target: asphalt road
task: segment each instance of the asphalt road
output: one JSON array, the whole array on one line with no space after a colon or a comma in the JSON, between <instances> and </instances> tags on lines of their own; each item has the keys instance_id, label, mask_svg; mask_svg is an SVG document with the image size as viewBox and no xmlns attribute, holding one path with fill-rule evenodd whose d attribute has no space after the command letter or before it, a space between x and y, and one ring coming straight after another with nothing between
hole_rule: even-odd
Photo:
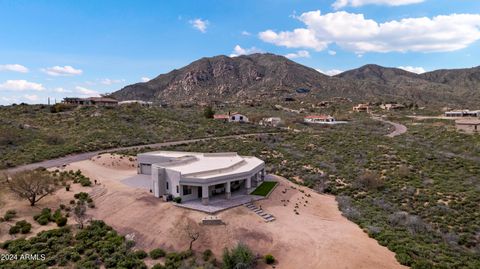
<instances>
[{"instance_id":1,"label":"asphalt road","mask_svg":"<svg viewBox=\"0 0 480 269\"><path fill-rule=\"evenodd\" d=\"M380 121L391 125L394 127L394 131L385 136L394 138L393 137L406 133L408 129L407 128L405 125L389 121L385 120L380 117L376 116L372 116L372 119Z\"/></svg>"},{"instance_id":2,"label":"asphalt road","mask_svg":"<svg viewBox=\"0 0 480 269\"><path fill-rule=\"evenodd\" d=\"M62 157L29 164L22 165L2 171L3 172L11 173L15 173L21 171L30 170L42 167L46 168L57 167L74 162L82 161L87 160L101 153L115 152L115 151L132 149L137 148L146 148L148 147L155 148L171 146L183 144L193 143L201 141L215 140L217 139L234 138L256 136L261 135L272 134L276 133L256 133L215 137L203 138L186 140L174 141L160 143L140 145L135 146L121 147L108 149L69 155Z\"/></svg>"}]
</instances>

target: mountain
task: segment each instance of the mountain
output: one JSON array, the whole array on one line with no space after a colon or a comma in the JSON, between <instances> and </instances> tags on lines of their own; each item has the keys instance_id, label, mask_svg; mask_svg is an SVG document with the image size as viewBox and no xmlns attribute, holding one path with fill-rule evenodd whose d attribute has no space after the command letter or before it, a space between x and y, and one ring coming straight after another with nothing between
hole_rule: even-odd
<instances>
[{"instance_id":1,"label":"mountain","mask_svg":"<svg viewBox=\"0 0 480 269\"><path fill-rule=\"evenodd\" d=\"M419 104L434 104L451 105L478 102L480 98L480 69L450 70L442 70L426 73L420 75L396 68L389 68L376 65L368 65L342 73L333 77L327 76L311 68L301 65L282 56L267 53L263 54L256 54L228 57L223 55L200 59L182 68L174 70L166 74L162 74L147 82L129 85L111 95L119 100L139 99L149 101L158 101L175 104L184 103L192 104L200 102L223 101L262 100L272 101L288 97L293 97L297 99L313 101L339 97L349 98L355 101L382 101L415 102Z\"/></svg>"}]
</instances>

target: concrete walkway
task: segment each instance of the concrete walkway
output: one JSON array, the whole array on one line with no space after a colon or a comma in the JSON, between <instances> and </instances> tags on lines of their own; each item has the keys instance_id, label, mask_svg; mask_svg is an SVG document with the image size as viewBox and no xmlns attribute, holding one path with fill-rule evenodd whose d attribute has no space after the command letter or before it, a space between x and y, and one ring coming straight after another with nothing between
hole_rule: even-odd
<instances>
[{"instance_id":1,"label":"concrete walkway","mask_svg":"<svg viewBox=\"0 0 480 269\"><path fill-rule=\"evenodd\" d=\"M382 118L381 117L372 115L372 119L386 123L391 125L394 127L394 131L386 135L387 137L391 137L392 138L396 136L398 136L407 132L408 129L407 128L405 125L389 121L385 120Z\"/></svg>"},{"instance_id":2,"label":"concrete walkway","mask_svg":"<svg viewBox=\"0 0 480 269\"><path fill-rule=\"evenodd\" d=\"M28 170L32 170L41 167L47 168L58 167L75 162L91 159L93 157L101 153L109 153L123 150L136 149L140 149L149 147L152 148L157 148L178 145L218 139L236 138L247 137L271 134L276 134L279 132L269 132L265 133L254 133L237 135L233 135L214 137L200 138L196 139L184 140L142 145L123 147L114 148L70 155L63 157L52 159L30 164L22 165L2 171L0 169L0 172L15 173L21 171Z\"/></svg>"}]
</instances>

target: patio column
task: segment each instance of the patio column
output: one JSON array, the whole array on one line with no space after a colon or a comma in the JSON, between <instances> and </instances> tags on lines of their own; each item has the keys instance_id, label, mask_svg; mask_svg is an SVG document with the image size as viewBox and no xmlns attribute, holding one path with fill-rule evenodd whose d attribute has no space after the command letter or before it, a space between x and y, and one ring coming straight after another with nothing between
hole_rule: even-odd
<instances>
[{"instance_id":1,"label":"patio column","mask_svg":"<svg viewBox=\"0 0 480 269\"><path fill-rule=\"evenodd\" d=\"M246 185L247 193L250 193L251 189L251 177L249 177L251 176L247 177L246 181Z\"/></svg>"},{"instance_id":2,"label":"patio column","mask_svg":"<svg viewBox=\"0 0 480 269\"><path fill-rule=\"evenodd\" d=\"M208 205L209 201L209 187L207 186L203 186L201 187L202 189L202 204L204 205Z\"/></svg>"},{"instance_id":3,"label":"patio column","mask_svg":"<svg viewBox=\"0 0 480 269\"><path fill-rule=\"evenodd\" d=\"M265 169L262 169L261 172L261 179L264 180L265 178Z\"/></svg>"},{"instance_id":4,"label":"patio column","mask_svg":"<svg viewBox=\"0 0 480 269\"><path fill-rule=\"evenodd\" d=\"M232 182L228 181L225 183L225 187L226 199L230 199L231 197L231 183Z\"/></svg>"}]
</instances>

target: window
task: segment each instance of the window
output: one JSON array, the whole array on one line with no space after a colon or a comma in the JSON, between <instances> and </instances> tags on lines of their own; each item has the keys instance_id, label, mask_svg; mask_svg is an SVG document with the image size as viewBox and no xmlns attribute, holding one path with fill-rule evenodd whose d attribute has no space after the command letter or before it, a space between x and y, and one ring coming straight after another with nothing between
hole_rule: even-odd
<instances>
[{"instance_id":1,"label":"window","mask_svg":"<svg viewBox=\"0 0 480 269\"><path fill-rule=\"evenodd\" d=\"M177 184L176 188L176 192L179 193L179 186Z\"/></svg>"},{"instance_id":2,"label":"window","mask_svg":"<svg viewBox=\"0 0 480 269\"><path fill-rule=\"evenodd\" d=\"M240 120L242 121L243 120L243 116L240 116Z\"/></svg>"},{"instance_id":3,"label":"window","mask_svg":"<svg viewBox=\"0 0 480 269\"><path fill-rule=\"evenodd\" d=\"M231 120L235 120L235 116L233 116L232 115Z\"/></svg>"},{"instance_id":4,"label":"window","mask_svg":"<svg viewBox=\"0 0 480 269\"><path fill-rule=\"evenodd\" d=\"M192 194L193 190L192 192L192 188L193 187L184 185L183 188L183 195L188 195Z\"/></svg>"},{"instance_id":5,"label":"window","mask_svg":"<svg viewBox=\"0 0 480 269\"><path fill-rule=\"evenodd\" d=\"M169 189L169 185L167 180L166 185L166 189L168 190Z\"/></svg>"}]
</instances>

